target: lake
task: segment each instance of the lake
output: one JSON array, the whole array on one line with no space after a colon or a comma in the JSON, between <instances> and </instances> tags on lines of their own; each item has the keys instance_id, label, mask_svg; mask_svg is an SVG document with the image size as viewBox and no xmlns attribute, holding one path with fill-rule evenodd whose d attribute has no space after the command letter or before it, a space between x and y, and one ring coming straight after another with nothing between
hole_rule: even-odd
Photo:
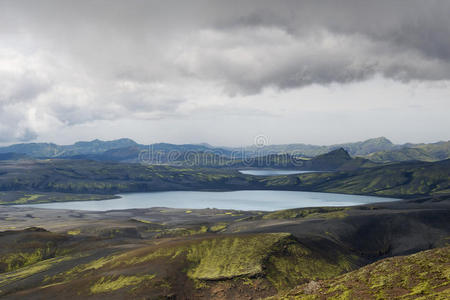
<instances>
[{"instance_id":1,"label":"lake","mask_svg":"<svg viewBox=\"0 0 450 300\"><path fill-rule=\"evenodd\" d=\"M370 203L394 201L399 199L366 196L311 192L291 191L255 190L247 190L243 191L215 192L187 191L174 191L120 194L122 198L117 199L94 201L77 201L22 205L17 206L23 206L41 208L83 210L103 211L140 208L161 207L194 209L213 208L244 210L258 210L271 211L283 209L307 207L336 206L347 206L365 204Z\"/></svg>"},{"instance_id":2,"label":"lake","mask_svg":"<svg viewBox=\"0 0 450 300\"><path fill-rule=\"evenodd\" d=\"M250 169L248 170L239 170L239 172L246 175L263 176L271 176L288 175L299 174L308 173L321 172L319 171L307 171L291 170L271 169L257 169L259 170L254 169Z\"/></svg>"}]
</instances>

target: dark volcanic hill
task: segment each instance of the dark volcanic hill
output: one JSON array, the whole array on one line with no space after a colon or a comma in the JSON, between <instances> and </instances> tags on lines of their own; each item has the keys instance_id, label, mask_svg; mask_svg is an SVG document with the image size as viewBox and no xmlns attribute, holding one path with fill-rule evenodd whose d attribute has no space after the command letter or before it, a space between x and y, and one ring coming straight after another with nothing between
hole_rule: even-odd
<instances>
[{"instance_id":1,"label":"dark volcanic hill","mask_svg":"<svg viewBox=\"0 0 450 300\"><path fill-rule=\"evenodd\" d=\"M352 158L347 151L342 148L339 148L328 153L317 156L310 160L304 162L304 164L302 168L312 170L348 170L357 169L363 167L368 167L376 165L366 159L360 158Z\"/></svg>"}]
</instances>

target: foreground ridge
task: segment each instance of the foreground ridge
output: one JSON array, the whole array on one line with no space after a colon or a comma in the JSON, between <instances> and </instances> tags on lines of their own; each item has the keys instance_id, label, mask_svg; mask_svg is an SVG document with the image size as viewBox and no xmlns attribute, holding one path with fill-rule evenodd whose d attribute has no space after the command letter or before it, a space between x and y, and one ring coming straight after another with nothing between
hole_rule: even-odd
<instances>
[{"instance_id":1,"label":"foreground ridge","mask_svg":"<svg viewBox=\"0 0 450 300\"><path fill-rule=\"evenodd\" d=\"M299 286L284 295L277 296L271 299L449 299L450 295L450 246L429 250L410 255L387 258L332 279L319 281L313 281Z\"/></svg>"}]
</instances>

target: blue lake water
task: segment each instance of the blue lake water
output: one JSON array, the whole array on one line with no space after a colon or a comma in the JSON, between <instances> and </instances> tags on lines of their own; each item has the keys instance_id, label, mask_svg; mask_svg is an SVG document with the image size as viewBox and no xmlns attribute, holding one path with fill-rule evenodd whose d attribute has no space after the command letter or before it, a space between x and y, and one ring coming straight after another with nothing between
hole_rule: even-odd
<instances>
[{"instance_id":1,"label":"blue lake water","mask_svg":"<svg viewBox=\"0 0 450 300\"><path fill-rule=\"evenodd\" d=\"M254 190L247 190L243 191L215 192L183 191L155 192L122 194L120 199L116 199L95 201L79 201L21 205L29 207L59 209L87 210L100 211L157 207L161 207L195 209L212 208L243 210L256 210L271 211L283 209L307 207L340 206L347 206L365 204L370 203L394 201L398 199L367 196L349 195L327 193L292 191Z\"/></svg>"},{"instance_id":2,"label":"blue lake water","mask_svg":"<svg viewBox=\"0 0 450 300\"><path fill-rule=\"evenodd\" d=\"M257 169L259 170L254 169L250 169L248 170L239 170L239 172L246 175L263 176L270 176L289 175L298 174L309 173L320 172L318 171L307 171L291 170L271 169Z\"/></svg>"}]
</instances>

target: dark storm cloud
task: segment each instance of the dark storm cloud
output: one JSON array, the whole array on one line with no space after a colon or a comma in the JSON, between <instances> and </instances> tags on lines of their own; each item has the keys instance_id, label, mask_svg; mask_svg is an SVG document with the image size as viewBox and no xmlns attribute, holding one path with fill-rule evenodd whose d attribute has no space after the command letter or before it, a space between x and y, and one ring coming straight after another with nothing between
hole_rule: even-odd
<instances>
[{"instance_id":1,"label":"dark storm cloud","mask_svg":"<svg viewBox=\"0 0 450 300\"><path fill-rule=\"evenodd\" d=\"M131 80L146 81L168 79L185 74L207 80L216 80L237 91L257 92L265 86L288 88L313 84L341 83L365 79L375 73L401 80L434 80L447 79L450 75L449 61L450 57L450 1L368 1L360 0L334 1L98 1L59 1L2 1L2 16L4 28L28 33L37 37L43 43L72 54L73 58L93 68L92 72L106 77L121 78L127 77Z\"/></svg>"},{"instance_id":2,"label":"dark storm cloud","mask_svg":"<svg viewBox=\"0 0 450 300\"><path fill-rule=\"evenodd\" d=\"M292 40L279 43L275 40L270 46L258 43L259 49L272 54L271 59L284 67L278 68L260 70L259 76L241 78L234 73L226 79L235 85L255 91L265 86L294 87L312 84L343 83L362 80L377 73L398 80L447 80L450 76L450 17L450 1L369 1L359 0L339 1L270 1L250 8L246 7L241 14L231 15L226 19L215 23L218 32L223 33L228 31L239 35L239 29L247 28L247 40L253 36L248 31L257 31L262 28L277 29L289 36ZM280 53L270 51L279 47L284 47L285 51ZM240 64L225 64L230 68L238 68ZM232 47L239 47L241 43L235 42ZM270 41L271 35L267 32L266 38ZM305 48L299 47L302 43L306 43ZM257 53L254 57L261 58ZM289 61L284 61L287 56Z\"/></svg>"}]
</instances>

